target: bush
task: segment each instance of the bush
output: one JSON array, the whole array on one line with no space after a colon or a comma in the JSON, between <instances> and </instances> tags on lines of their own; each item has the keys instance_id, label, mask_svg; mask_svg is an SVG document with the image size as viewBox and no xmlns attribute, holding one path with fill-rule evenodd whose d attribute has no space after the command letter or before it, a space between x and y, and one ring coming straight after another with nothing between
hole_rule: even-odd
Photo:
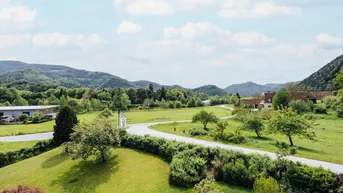
<instances>
[{"instance_id":1,"label":"bush","mask_svg":"<svg viewBox=\"0 0 343 193\"><path fill-rule=\"evenodd\" d=\"M316 105L314 108L314 113L319 114L327 114L327 110L324 106L320 105Z\"/></svg>"},{"instance_id":2,"label":"bush","mask_svg":"<svg viewBox=\"0 0 343 193\"><path fill-rule=\"evenodd\" d=\"M201 128L194 128L189 131L189 132L191 136L203 136L208 134L208 131L205 130Z\"/></svg>"},{"instance_id":3,"label":"bush","mask_svg":"<svg viewBox=\"0 0 343 193\"><path fill-rule=\"evenodd\" d=\"M41 122L43 118L43 114L39 112L35 113L34 113L32 118L32 122L35 123L40 123Z\"/></svg>"},{"instance_id":4,"label":"bush","mask_svg":"<svg viewBox=\"0 0 343 193\"><path fill-rule=\"evenodd\" d=\"M174 157L170 165L169 182L173 185L185 187L192 187L206 177L206 160L200 157L196 156L191 156L187 151L178 154Z\"/></svg>"},{"instance_id":5,"label":"bush","mask_svg":"<svg viewBox=\"0 0 343 193\"><path fill-rule=\"evenodd\" d=\"M308 193L317 192L323 193L326 192L334 192L331 190L334 190L337 181L336 176L333 172L326 170L322 168L313 168L305 166L301 166L295 165L297 166L290 167L287 171L285 176L293 191L294 192L310 192Z\"/></svg>"},{"instance_id":6,"label":"bush","mask_svg":"<svg viewBox=\"0 0 343 193\"><path fill-rule=\"evenodd\" d=\"M168 108L172 108L171 109L175 108L174 103L171 101L169 101L168 104Z\"/></svg>"},{"instance_id":7,"label":"bush","mask_svg":"<svg viewBox=\"0 0 343 193\"><path fill-rule=\"evenodd\" d=\"M175 108L182 108L182 103L179 101L177 101L175 105Z\"/></svg>"},{"instance_id":8,"label":"bush","mask_svg":"<svg viewBox=\"0 0 343 193\"><path fill-rule=\"evenodd\" d=\"M33 147L29 148L23 148L19 150L12 152L11 151L6 153L0 153L0 168L14 163L31 157L35 156L50 150L56 147L58 147L57 146L53 140L50 140L46 141L40 141L36 143Z\"/></svg>"},{"instance_id":9,"label":"bush","mask_svg":"<svg viewBox=\"0 0 343 193\"><path fill-rule=\"evenodd\" d=\"M236 160L236 162L234 163L228 163L224 165L221 169L223 174L223 178L221 180L229 184L237 186L243 186L248 188L252 188L254 180L256 180L251 176L249 171L245 166L243 160Z\"/></svg>"},{"instance_id":10,"label":"bush","mask_svg":"<svg viewBox=\"0 0 343 193\"><path fill-rule=\"evenodd\" d=\"M294 100L296 101L292 101L289 103L289 107L291 107L296 113L301 114L308 112L310 112L311 108L310 107L309 102L306 102L302 100Z\"/></svg>"},{"instance_id":11,"label":"bush","mask_svg":"<svg viewBox=\"0 0 343 193\"><path fill-rule=\"evenodd\" d=\"M217 193L217 191L215 189L215 181L212 179L205 179L203 180L199 183L195 185L194 190L195 193Z\"/></svg>"},{"instance_id":12,"label":"bush","mask_svg":"<svg viewBox=\"0 0 343 193\"><path fill-rule=\"evenodd\" d=\"M268 178L263 177L258 179L254 182L254 192L257 193L282 193L284 192L281 187L276 180L270 177Z\"/></svg>"},{"instance_id":13,"label":"bush","mask_svg":"<svg viewBox=\"0 0 343 193\"><path fill-rule=\"evenodd\" d=\"M19 120L22 121L24 121L28 119L28 115L27 114L23 114L19 116Z\"/></svg>"},{"instance_id":14,"label":"bush","mask_svg":"<svg viewBox=\"0 0 343 193\"><path fill-rule=\"evenodd\" d=\"M113 116L113 113L108 109L104 109L106 110L101 111L98 116L101 118L108 118Z\"/></svg>"},{"instance_id":15,"label":"bush","mask_svg":"<svg viewBox=\"0 0 343 193\"><path fill-rule=\"evenodd\" d=\"M337 116L337 117L342 118L343 118L343 105L339 105L336 110Z\"/></svg>"},{"instance_id":16,"label":"bush","mask_svg":"<svg viewBox=\"0 0 343 193\"><path fill-rule=\"evenodd\" d=\"M0 192L5 193L43 193L43 191L39 188L32 188L28 186L24 185L18 185L17 187L10 189L5 189Z\"/></svg>"}]
</instances>

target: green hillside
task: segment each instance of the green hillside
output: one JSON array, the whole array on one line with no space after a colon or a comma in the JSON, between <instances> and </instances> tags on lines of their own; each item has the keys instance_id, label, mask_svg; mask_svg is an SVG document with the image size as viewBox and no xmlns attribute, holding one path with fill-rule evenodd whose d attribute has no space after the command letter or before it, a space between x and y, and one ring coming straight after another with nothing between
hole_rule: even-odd
<instances>
[{"instance_id":1,"label":"green hillside","mask_svg":"<svg viewBox=\"0 0 343 193\"><path fill-rule=\"evenodd\" d=\"M193 89L192 90L193 92L198 93L204 93L209 95L210 96L225 96L227 93L222 89L214 85L207 85Z\"/></svg>"},{"instance_id":2,"label":"green hillside","mask_svg":"<svg viewBox=\"0 0 343 193\"><path fill-rule=\"evenodd\" d=\"M340 71L343 66L343 55L341 55L331 62L323 67L318 71L314 73L310 76L302 81L300 84L308 87L312 89L323 91L330 91L335 89L334 85L333 80L338 72Z\"/></svg>"}]
</instances>

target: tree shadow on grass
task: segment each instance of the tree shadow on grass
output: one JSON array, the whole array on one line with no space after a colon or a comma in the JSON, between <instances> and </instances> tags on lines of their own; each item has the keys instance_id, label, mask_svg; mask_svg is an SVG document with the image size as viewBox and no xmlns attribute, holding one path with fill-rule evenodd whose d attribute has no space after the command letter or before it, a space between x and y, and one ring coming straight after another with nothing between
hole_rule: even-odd
<instances>
[{"instance_id":1,"label":"tree shadow on grass","mask_svg":"<svg viewBox=\"0 0 343 193\"><path fill-rule=\"evenodd\" d=\"M57 180L53 181L51 185L59 184L62 185L63 192L74 192L72 193L83 192L81 193L87 192L91 193L96 192L96 188L100 185L106 183L110 180L112 174L118 171L119 167L117 156L114 156L104 164L101 164L93 160L82 161L75 165L71 167L69 171L60 176Z\"/></svg>"},{"instance_id":2,"label":"tree shadow on grass","mask_svg":"<svg viewBox=\"0 0 343 193\"><path fill-rule=\"evenodd\" d=\"M325 154L327 153L317 150L308 148L299 146L298 149L300 151L308 152L313 153L321 154Z\"/></svg>"},{"instance_id":3,"label":"tree shadow on grass","mask_svg":"<svg viewBox=\"0 0 343 193\"><path fill-rule=\"evenodd\" d=\"M248 138L253 140L262 141L273 141L273 139L271 138L262 136L262 137L253 136L249 136Z\"/></svg>"},{"instance_id":4,"label":"tree shadow on grass","mask_svg":"<svg viewBox=\"0 0 343 193\"><path fill-rule=\"evenodd\" d=\"M56 155L45 160L41 165L42 168L51 168L60 164L69 159L69 157L67 155L63 154L59 154L57 155Z\"/></svg>"}]
</instances>

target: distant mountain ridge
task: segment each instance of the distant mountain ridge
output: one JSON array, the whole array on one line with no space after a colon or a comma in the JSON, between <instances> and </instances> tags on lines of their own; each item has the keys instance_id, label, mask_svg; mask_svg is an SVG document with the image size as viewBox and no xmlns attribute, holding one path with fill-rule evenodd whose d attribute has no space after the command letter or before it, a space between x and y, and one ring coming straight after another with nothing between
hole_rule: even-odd
<instances>
[{"instance_id":1,"label":"distant mountain ridge","mask_svg":"<svg viewBox=\"0 0 343 193\"><path fill-rule=\"evenodd\" d=\"M161 85L157 83L149 81L144 80L131 82L127 80L117 76L112 75L108 73L100 72L94 72L83 70L75 69L67 66L59 65L32 64L16 61L0 61L0 83L7 83L19 81L36 82L44 83L54 85L58 85L70 88L73 87L86 87L95 89L112 88L148 88L149 84L153 84L155 89L159 89L163 86L167 88L184 88L176 84L172 86L165 85Z\"/></svg>"},{"instance_id":2,"label":"distant mountain ridge","mask_svg":"<svg viewBox=\"0 0 343 193\"><path fill-rule=\"evenodd\" d=\"M337 73L342 69L343 65L343 55L341 55L311 75L307 78L303 80L300 84L309 88L313 90L326 91L331 91L335 89L334 82L333 84L333 79L335 78Z\"/></svg>"},{"instance_id":3,"label":"distant mountain ridge","mask_svg":"<svg viewBox=\"0 0 343 193\"><path fill-rule=\"evenodd\" d=\"M244 97L251 96L258 93L259 94L269 91L277 91L283 88L287 87L287 84L268 84L262 85L252 82L247 82L245 83L239 84L235 84L228 87L224 89L227 93L239 93L241 97L242 96Z\"/></svg>"}]
</instances>

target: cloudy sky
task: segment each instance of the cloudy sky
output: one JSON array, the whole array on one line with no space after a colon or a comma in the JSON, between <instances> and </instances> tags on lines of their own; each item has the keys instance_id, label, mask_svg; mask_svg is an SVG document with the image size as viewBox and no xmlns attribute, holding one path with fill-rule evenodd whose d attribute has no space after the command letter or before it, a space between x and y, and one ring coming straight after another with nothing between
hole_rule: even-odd
<instances>
[{"instance_id":1,"label":"cloudy sky","mask_svg":"<svg viewBox=\"0 0 343 193\"><path fill-rule=\"evenodd\" d=\"M0 0L0 60L17 60L32 63L60 64L82 69L107 72L129 80L149 80L164 84L177 84L187 87L195 87L207 84L215 84L221 87L225 87L231 84L253 81L259 83L280 83L301 80L343 53L343 28L341 24L343 0L113 0L11 0Z\"/></svg>"}]
</instances>

